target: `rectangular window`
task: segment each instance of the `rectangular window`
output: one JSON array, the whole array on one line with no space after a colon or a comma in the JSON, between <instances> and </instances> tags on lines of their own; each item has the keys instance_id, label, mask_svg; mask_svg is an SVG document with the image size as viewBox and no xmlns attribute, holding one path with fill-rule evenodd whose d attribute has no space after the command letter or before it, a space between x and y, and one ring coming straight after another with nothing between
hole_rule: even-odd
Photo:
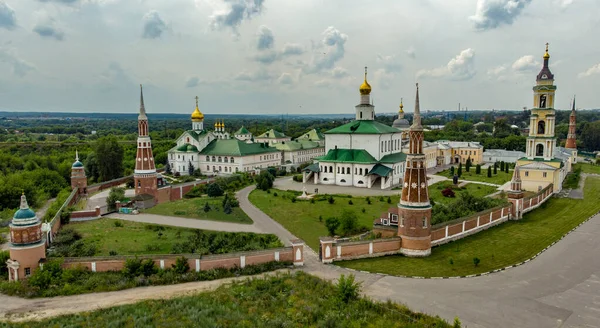
<instances>
[{"instance_id":1,"label":"rectangular window","mask_svg":"<svg viewBox=\"0 0 600 328\"><path fill-rule=\"evenodd\" d=\"M528 177L529 173L528 175L528 171L525 171L525 176Z\"/></svg>"},{"instance_id":2,"label":"rectangular window","mask_svg":"<svg viewBox=\"0 0 600 328\"><path fill-rule=\"evenodd\" d=\"M392 214L391 217L391 222L393 222L397 223L398 221L398 215L394 214Z\"/></svg>"},{"instance_id":3,"label":"rectangular window","mask_svg":"<svg viewBox=\"0 0 600 328\"><path fill-rule=\"evenodd\" d=\"M547 176L547 172L543 172L543 177L546 178Z\"/></svg>"},{"instance_id":4,"label":"rectangular window","mask_svg":"<svg viewBox=\"0 0 600 328\"><path fill-rule=\"evenodd\" d=\"M400 226L403 227L404 227L404 221L405 223L404 218L403 216L400 220Z\"/></svg>"},{"instance_id":5,"label":"rectangular window","mask_svg":"<svg viewBox=\"0 0 600 328\"><path fill-rule=\"evenodd\" d=\"M31 274L31 268L28 267L24 269L25 273L25 276L30 276Z\"/></svg>"}]
</instances>

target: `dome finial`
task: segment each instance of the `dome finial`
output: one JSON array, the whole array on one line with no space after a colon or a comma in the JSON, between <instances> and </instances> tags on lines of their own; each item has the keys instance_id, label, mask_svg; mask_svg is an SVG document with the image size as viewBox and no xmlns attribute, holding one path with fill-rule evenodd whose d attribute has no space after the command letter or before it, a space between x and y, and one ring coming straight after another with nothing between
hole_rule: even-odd
<instances>
[{"instance_id":1,"label":"dome finial","mask_svg":"<svg viewBox=\"0 0 600 328\"><path fill-rule=\"evenodd\" d=\"M367 68L365 65L364 81L360 87L359 90L361 95L369 95L371 91L371 87L367 81Z\"/></svg>"},{"instance_id":2,"label":"dome finial","mask_svg":"<svg viewBox=\"0 0 600 328\"><path fill-rule=\"evenodd\" d=\"M202 113L199 111L198 102L199 97L197 95L195 98L196 102L196 106L191 116L192 121L196 122L203 121L204 117L203 113Z\"/></svg>"},{"instance_id":3,"label":"dome finial","mask_svg":"<svg viewBox=\"0 0 600 328\"><path fill-rule=\"evenodd\" d=\"M545 49L545 53L543 57L545 59L549 59L550 57L548 50L549 47L549 43L548 42L544 45L546 46Z\"/></svg>"},{"instance_id":4,"label":"dome finial","mask_svg":"<svg viewBox=\"0 0 600 328\"><path fill-rule=\"evenodd\" d=\"M29 208L24 191L21 196L20 209L24 209L24 210Z\"/></svg>"},{"instance_id":5,"label":"dome finial","mask_svg":"<svg viewBox=\"0 0 600 328\"><path fill-rule=\"evenodd\" d=\"M403 108L404 107L403 104L403 98L401 98L401 102L399 108L400 108L399 112L402 113L404 113Z\"/></svg>"}]
</instances>

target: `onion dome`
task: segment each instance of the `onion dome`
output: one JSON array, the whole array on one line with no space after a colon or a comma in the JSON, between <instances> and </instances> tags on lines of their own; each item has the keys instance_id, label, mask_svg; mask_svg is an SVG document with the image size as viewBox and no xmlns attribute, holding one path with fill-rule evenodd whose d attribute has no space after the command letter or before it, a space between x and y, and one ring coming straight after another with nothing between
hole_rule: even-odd
<instances>
[{"instance_id":1,"label":"onion dome","mask_svg":"<svg viewBox=\"0 0 600 328\"><path fill-rule=\"evenodd\" d=\"M410 126L410 124L407 119L404 118L403 104L401 98L401 103L399 107L399 114L397 119L393 121L392 127L402 130L407 130Z\"/></svg>"},{"instance_id":2,"label":"onion dome","mask_svg":"<svg viewBox=\"0 0 600 328\"><path fill-rule=\"evenodd\" d=\"M26 197L23 192L21 199L20 207L15 213L13 217L13 224L18 225L22 222L23 223L30 223L27 221L33 220L37 220L35 212L29 208L26 198Z\"/></svg>"},{"instance_id":3,"label":"onion dome","mask_svg":"<svg viewBox=\"0 0 600 328\"><path fill-rule=\"evenodd\" d=\"M83 167L83 163L79 161L78 153L76 150L76 161L72 164L72 168L81 168Z\"/></svg>"},{"instance_id":4,"label":"onion dome","mask_svg":"<svg viewBox=\"0 0 600 328\"><path fill-rule=\"evenodd\" d=\"M361 85L359 89L361 95L369 95L371 92L371 87L369 83L367 81L367 67L365 67L365 74L364 81Z\"/></svg>"},{"instance_id":5,"label":"onion dome","mask_svg":"<svg viewBox=\"0 0 600 328\"><path fill-rule=\"evenodd\" d=\"M203 121L204 117L203 113L201 112L200 111L198 107L198 98L196 95L196 107L191 116L192 121L194 122L198 122Z\"/></svg>"}]
</instances>

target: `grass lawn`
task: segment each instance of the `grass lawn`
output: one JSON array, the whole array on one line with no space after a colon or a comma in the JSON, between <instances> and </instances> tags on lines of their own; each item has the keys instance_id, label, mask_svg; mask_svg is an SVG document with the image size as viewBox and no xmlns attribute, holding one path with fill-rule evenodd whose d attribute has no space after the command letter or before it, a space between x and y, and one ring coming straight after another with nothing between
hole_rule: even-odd
<instances>
[{"instance_id":1,"label":"grass lawn","mask_svg":"<svg viewBox=\"0 0 600 328\"><path fill-rule=\"evenodd\" d=\"M452 187L455 185L450 181L442 181L430 186L429 189L429 196L431 200L438 204L442 204L446 205L454 201L458 198L460 194L468 193L476 197L483 197L487 195L491 194L497 191L496 187L478 184L470 183L460 188L453 188L455 194L455 198L445 197L442 195L442 191L448 187Z\"/></svg>"},{"instance_id":2,"label":"grass lawn","mask_svg":"<svg viewBox=\"0 0 600 328\"><path fill-rule=\"evenodd\" d=\"M72 227L81 234L86 243L95 243L97 250L96 256L108 256L110 251L116 251L118 255L151 254L170 254L174 243L183 241L187 236L191 235L195 229L179 228L175 227L163 226L165 230L161 230L162 236L158 238L158 232L146 227L154 225L115 219L103 218L97 220L82 222L77 222L71 223L66 227ZM116 227L115 222L121 222L123 227ZM148 251L147 246L152 244L152 251Z\"/></svg>"},{"instance_id":3,"label":"grass lawn","mask_svg":"<svg viewBox=\"0 0 600 328\"><path fill-rule=\"evenodd\" d=\"M377 302L364 298L351 297L347 303L340 302L336 286L331 283L302 272L296 272L226 284L214 290L193 295L163 300L153 300L77 314L66 315L43 320L18 323L8 322L11 327L185 327L441 327L452 327L440 318L418 313L414 313L404 306L390 302L386 303Z\"/></svg>"},{"instance_id":4,"label":"grass lawn","mask_svg":"<svg viewBox=\"0 0 600 328\"><path fill-rule=\"evenodd\" d=\"M600 174L600 165L594 165L587 163L579 163L574 165L582 168L582 172L584 173L595 174Z\"/></svg>"},{"instance_id":5,"label":"grass lawn","mask_svg":"<svg viewBox=\"0 0 600 328\"><path fill-rule=\"evenodd\" d=\"M391 207L396 206L399 200L399 195L391 197L391 203L387 204L387 197L382 197L383 201L378 197L370 197L371 205L367 204L366 197L334 196L335 203L330 205L326 199L318 201L313 204L309 201L298 201L294 203L283 195L293 195L293 193L272 188L271 193L256 189L250 194L249 199L253 204L283 226L293 234L304 241L314 250L318 250L319 244L319 237L329 235L325 226L325 220L330 217L339 217L344 210L350 210L356 213L358 220L358 224L371 229L374 220ZM323 218L323 222L319 222L319 216ZM348 205L350 200L354 205ZM361 209L365 209L364 214Z\"/></svg>"},{"instance_id":6,"label":"grass lawn","mask_svg":"<svg viewBox=\"0 0 600 328\"><path fill-rule=\"evenodd\" d=\"M493 174L493 167L492 170L492 177L490 178L487 177L487 168L485 169L482 168L480 174L476 174L475 167L471 167L470 172L466 172L464 165L463 167L462 174L459 180L477 181L490 183L494 184L501 185L512 179L512 169L509 173L501 172L498 167L497 174ZM439 172L436 175L452 178L450 175L450 169ZM455 172L457 172L458 167L455 167Z\"/></svg>"},{"instance_id":7,"label":"grass lawn","mask_svg":"<svg viewBox=\"0 0 600 328\"><path fill-rule=\"evenodd\" d=\"M392 256L351 261L337 262L340 266L361 270L384 273L395 275L434 276L456 276L480 273L500 268L526 260L534 255L595 213L600 209L600 178L587 177L585 185L583 201L565 198L552 198L539 208L526 214L521 221L510 221L461 240L433 248L432 255L426 258L411 258L400 256ZM476 268L472 260L476 257L482 261ZM452 258L453 264L449 264Z\"/></svg>"},{"instance_id":8,"label":"grass lawn","mask_svg":"<svg viewBox=\"0 0 600 328\"><path fill-rule=\"evenodd\" d=\"M205 220L220 221L247 224L252 224L253 222L243 210L238 207L234 207L232 213L228 214L223 212L222 203L223 197L209 198L211 197L201 197L199 198L182 199L176 201L159 204L149 209L144 210L145 213L171 216L175 216L198 219ZM207 201L212 209L208 212L204 212L203 207Z\"/></svg>"}]
</instances>

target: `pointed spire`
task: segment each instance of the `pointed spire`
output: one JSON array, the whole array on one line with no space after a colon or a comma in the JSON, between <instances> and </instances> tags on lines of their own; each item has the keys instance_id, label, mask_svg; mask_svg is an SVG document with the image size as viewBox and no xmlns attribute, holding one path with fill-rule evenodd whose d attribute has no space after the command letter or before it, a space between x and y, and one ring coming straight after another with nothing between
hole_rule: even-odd
<instances>
[{"instance_id":1,"label":"pointed spire","mask_svg":"<svg viewBox=\"0 0 600 328\"><path fill-rule=\"evenodd\" d=\"M79 161L78 151L76 149L76 161Z\"/></svg>"},{"instance_id":2,"label":"pointed spire","mask_svg":"<svg viewBox=\"0 0 600 328\"><path fill-rule=\"evenodd\" d=\"M572 112L574 113L576 109L575 102L575 95L574 95L572 103Z\"/></svg>"},{"instance_id":3,"label":"pointed spire","mask_svg":"<svg viewBox=\"0 0 600 328\"><path fill-rule=\"evenodd\" d=\"M416 93L415 106L413 119L413 123L411 127L411 129L422 129L420 113L419 91L419 87L417 82L416 84Z\"/></svg>"},{"instance_id":4,"label":"pointed spire","mask_svg":"<svg viewBox=\"0 0 600 328\"><path fill-rule=\"evenodd\" d=\"M20 207L20 209L27 209L29 208L24 191L21 196Z\"/></svg>"},{"instance_id":5,"label":"pointed spire","mask_svg":"<svg viewBox=\"0 0 600 328\"><path fill-rule=\"evenodd\" d=\"M142 86L140 83L140 112L138 118L139 119L146 118L145 105L144 107L143 92Z\"/></svg>"}]
</instances>

